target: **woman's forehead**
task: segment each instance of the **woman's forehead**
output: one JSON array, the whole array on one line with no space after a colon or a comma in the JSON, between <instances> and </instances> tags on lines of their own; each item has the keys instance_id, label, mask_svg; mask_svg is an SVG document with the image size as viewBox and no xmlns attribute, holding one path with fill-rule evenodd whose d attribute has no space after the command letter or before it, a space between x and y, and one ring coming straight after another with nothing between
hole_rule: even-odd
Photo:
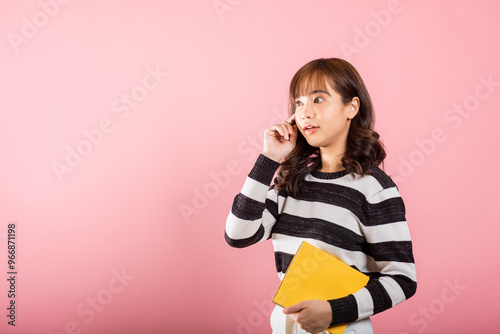
<instances>
[{"instance_id":1,"label":"woman's forehead","mask_svg":"<svg viewBox=\"0 0 500 334\"><path fill-rule=\"evenodd\" d=\"M330 92L333 90L329 83L329 79L326 75L319 73L314 73L309 75L300 77L297 82L295 89L293 93L295 99L296 98L302 96L306 96L316 91L323 91Z\"/></svg>"}]
</instances>

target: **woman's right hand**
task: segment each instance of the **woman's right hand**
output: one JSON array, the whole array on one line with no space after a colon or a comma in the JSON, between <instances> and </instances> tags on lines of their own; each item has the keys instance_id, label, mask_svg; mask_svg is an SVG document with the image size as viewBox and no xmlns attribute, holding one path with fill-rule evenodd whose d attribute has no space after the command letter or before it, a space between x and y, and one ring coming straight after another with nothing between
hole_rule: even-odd
<instances>
[{"instance_id":1,"label":"woman's right hand","mask_svg":"<svg viewBox=\"0 0 500 334\"><path fill-rule=\"evenodd\" d=\"M298 135L297 125L295 123L295 113L290 118L283 122L272 126L266 129L264 133L264 148L262 154L267 157L278 162L279 162L289 154L295 147Z\"/></svg>"}]
</instances>

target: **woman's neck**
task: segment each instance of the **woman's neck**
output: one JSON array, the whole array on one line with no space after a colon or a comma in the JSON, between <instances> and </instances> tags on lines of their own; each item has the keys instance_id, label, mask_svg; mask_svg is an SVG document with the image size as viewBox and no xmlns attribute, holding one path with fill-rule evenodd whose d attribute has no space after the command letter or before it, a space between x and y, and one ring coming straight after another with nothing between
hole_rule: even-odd
<instances>
[{"instance_id":1,"label":"woman's neck","mask_svg":"<svg viewBox=\"0 0 500 334\"><path fill-rule=\"evenodd\" d=\"M320 169L317 169L321 172L337 172L345 169L342 164L341 160L345 152L345 150L344 150L340 153L337 151L332 151L324 150L320 148L321 163L322 165Z\"/></svg>"}]
</instances>

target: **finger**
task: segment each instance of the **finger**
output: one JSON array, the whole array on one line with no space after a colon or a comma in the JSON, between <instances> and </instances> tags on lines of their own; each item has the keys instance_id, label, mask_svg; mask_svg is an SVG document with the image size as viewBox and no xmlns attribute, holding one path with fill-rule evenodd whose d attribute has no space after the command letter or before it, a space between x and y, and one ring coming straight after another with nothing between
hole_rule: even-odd
<instances>
[{"instance_id":1,"label":"finger","mask_svg":"<svg viewBox=\"0 0 500 334\"><path fill-rule=\"evenodd\" d=\"M288 120L286 121L284 121L280 124L283 125L287 130L291 130L293 129L293 125L292 124L288 122Z\"/></svg>"},{"instance_id":2,"label":"finger","mask_svg":"<svg viewBox=\"0 0 500 334\"><path fill-rule=\"evenodd\" d=\"M288 134L288 130L284 124L285 123L280 123L282 124L278 124L274 125L270 128L269 129L274 131L276 137L280 137L280 136L288 140L287 136ZM277 131L277 135L276 133Z\"/></svg>"},{"instance_id":3,"label":"finger","mask_svg":"<svg viewBox=\"0 0 500 334\"><path fill-rule=\"evenodd\" d=\"M300 310L304 309L303 302L300 302L300 303L287 307L283 309L283 313L288 314L296 313L302 311Z\"/></svg>"},{"instance_id":4,"label":"finger","mask_svg":"<svg viewBox=\"0 0 500 334\"><path fill-rule=\"evenodd\" d=\"M275 131L279 133L279 135L284 136L285 136L285 134L283 130L280 125L275 125L270 128L270 129Z\"/></svg>"},{"instance_id":5,"label":"finger","mask_svg":"<svg viewBox=\"0 0 500 334\"><path fill-rule=\"evenodd\" d=\"M289 140L290 134L293 130L294 129L290 129L287 127L291 126L290 123L286 122L282 122L282 123L278 125L280 126L284 134L285 135L283 135L286 140Z\"/></svg>"},{"instance_id":6,"label":"finger","mask_svg":"<svg viewBox=\"0 0 500 334\"><path fill-rule=\"evenodd\" d=\"M291 115L286 121L287 122L291 124L294 124L295 122L295 113Z\"/></svg>"},{"instance_id":7,"label":"finger","mask_svg":"<svg viewBox=\"0 0 500 334\"><path fill-rule=\"evenodd\" d=\"M290 136L295 136L297 134L296 130L297 128L295 124L293 125L287 122L283 122L282 124L286 127L287 131Z\"/></svg>"}]
</instances>

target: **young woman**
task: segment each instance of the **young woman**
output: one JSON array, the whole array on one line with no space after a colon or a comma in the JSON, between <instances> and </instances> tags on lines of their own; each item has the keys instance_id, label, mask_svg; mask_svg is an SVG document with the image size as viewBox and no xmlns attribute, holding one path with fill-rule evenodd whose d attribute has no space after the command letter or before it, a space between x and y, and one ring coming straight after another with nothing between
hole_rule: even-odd
<instances>
[{"instance_id":1,"label":"young woman","mask_svg":"<svg viewBox=\"0 0 500 334\"><path fill-rule=\"evenodd\" d=\"M303 66L294 76L290 85L290 118L265 130L264 137L264 148L246 179L241 191L235 198L226 222L225 239L232 247L246 247L272 238L278 276L282 279L294 254L304 240L342 260L349 265L370 276L368 284L355 293L342 298L330 300L307 300L284 309L277 305L271 316L271 326L274 334L305 333L323 333L329 326L348 323L345 333L373 333L370 316L385 310L411 297L416 292L416 274L410 235L405 216L405 207L397 187L388 175L379 167L386 155L378 134L373 130L374 114L370 96L358 72L350 63L338 58L314 60ZM270 187L276 172L277 176Z\"/></svg>"}]
</instances>

